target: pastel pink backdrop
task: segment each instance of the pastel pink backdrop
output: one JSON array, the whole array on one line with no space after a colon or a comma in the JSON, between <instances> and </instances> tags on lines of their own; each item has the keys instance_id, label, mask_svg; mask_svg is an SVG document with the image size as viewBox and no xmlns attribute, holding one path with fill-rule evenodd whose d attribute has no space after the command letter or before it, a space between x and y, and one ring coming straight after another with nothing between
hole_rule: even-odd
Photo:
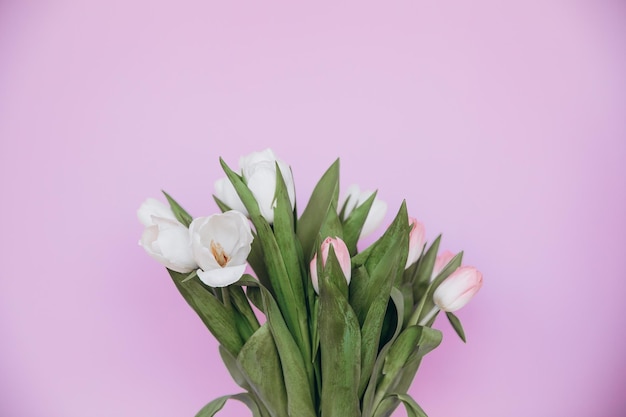
<instances>
[{"instance_id":1,"label":"pastel pink backdrop","mask_svg":"<svg viewBox=\"0 0 626 417\"><path fill-rule=\"evenodd\" d=\"M377 189L390 208L387 221L405 197L412 214L425 222L430 240L442 231L444 248L466 252L466 262L482 269L486 284L474 301L460 312L469 340L463 346L443 319L436 323L444 332L443 346L427 357L411 391L431 417L616 416L626 415L626 372L624 320L626 225L626 7L621 1L418 1L389 3L339 2L294 3L124 0L3 1L0 9L0 415L20 417L191 416L212 398L238 391L219 360L216 343L174 289L165 271L136 245L142 230L134 214L143 199L167 190L197 216L216 211L211 198L213 180L221 176L218 155L235 165L241 154L270 147L293 166L301 208L318 177L337 156L342 158L342 184ZM242 405L228 404L222 416L246 414Z\"/></svg>"}]
</instances>

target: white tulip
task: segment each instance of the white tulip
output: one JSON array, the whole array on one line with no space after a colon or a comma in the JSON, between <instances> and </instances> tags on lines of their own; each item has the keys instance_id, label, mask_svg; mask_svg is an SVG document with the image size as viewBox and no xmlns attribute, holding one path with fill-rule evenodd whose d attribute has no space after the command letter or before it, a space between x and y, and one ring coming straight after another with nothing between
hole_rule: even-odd
<instances>
[{"instance_id":1,"label":"white tulip","mask_svg":"<svg viewBox=\"0 0 626 417\"><path fill-rule=\"evenodd\" d=\"M175 216L168 204L167 205L153 198L149 198L145 200L137 211L137 216L141 223L145 226L150 226L154 224L152 217L154 216L167 219L176 220Z\"/></svg>"},{"instance_id":2,"label":"white tulip","mask_svg":"<svg viewBox=\"0 0 626 417\"><path fill-rule=\"evenodd\" d=\"M222 287L227 286L239 280L245 271L247 257L250 252L253 238L250 225L246 217L240 212L232 210L224 213L194 219L190 226L191 246L193 256L200 268L197 273L201 281L207 285L214 287Z\"/></svg>"},{"instance_id":3,"label":"white tulip","mask_svg":"<svg viewBox=\"0 0 626 417\"><path fill-rule=\"evenodd\" d=\"M277 163L285 183L292 209L295 203L295 187L290 166L281 160L277 159L274 153L270 148L260 152L255 152L240 158L239 165L239 173L243 178L258 203L262 215L269 223L273 223L274 218L276 179L276 165ZM236 192L233 186L227 178L223 178L215 182L215 196L231 208L248 215L248 213Z\"/></svg>"},{"instance_id":4,"label":"white tulip","mask_svg":"<svg viewBox=\"0 0 626 417\"><path fill-rule=\"evenodd\" d=\"M373 193L373 191L360 191L359 185L352 185L347 189L347 193L340 199L338 209L340 213L345 204L343 221L347 218L354 209L362 205ZM362 229L360 237L364 237L372 233L382 222L387 210L387 204L379 199L375 198Z\"/></svg>"},{"instance_id":5,"label":"white tulip","mask_svg":"<svg viewBox=\"0 0 626 417\"><path fill-rule=\"evenodd\" d=\"M192 271L198 267L192 255L188 229L178 221L167 218L159 217L152 215L151 218L152 224L145 228L139 243L149 255L171 270L181 273L187 273Z\"/></svg>"}]
</instances>

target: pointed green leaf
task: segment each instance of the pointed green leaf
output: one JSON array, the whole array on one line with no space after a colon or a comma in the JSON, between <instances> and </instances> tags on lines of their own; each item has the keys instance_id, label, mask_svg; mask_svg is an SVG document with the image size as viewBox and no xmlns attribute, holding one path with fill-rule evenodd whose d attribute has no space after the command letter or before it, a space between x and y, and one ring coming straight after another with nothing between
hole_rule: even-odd
<instances>
[{"instance_id":1,"label":"pointed green leaf","mask_svg":"<svg viewBox=\"0 0 626 417\"><path fill-rule=\"evenodd\" d=\"M267 316L267 321L273 336L280 359L287 393L289 415L308 417L316 417L314 402L314 379L312 363L304 359L297 345L287 327L276 302L268 291L261 287L261 292Z\"/></svg>"},{"instance_id":2,"label":"pointed green leaf","mask_svg":"<svg viewBox=\"0 0 626 417\"><path fill-rule=\"evenodd\" d=\"M242 348L237 358L237 362L242 373L253 391L272 416L287 416L287 396L279 358L274 341L267 322L256 331Z\"/></svg>"},{"instance_id":3,"label":"pointed green leaf","mask_svg":"<svg viewBox=\"0 0 626 417\"><path fill-rule=\"evenodd\" d=\"M413 298L416 300L420 300L424 295L429 284L439 248L441 239L441 235L439 235L433 242L427 251L420 259L417 265L414 277L411 280L413 288Z\"/></svg>"},{"instance_id":4,"label":"pointed green leaf","mask_svg":"<svg viewBox=\"0 0 626 417\"><path fill-rule=\"evenodd\" d=\"M315 251L314 245L327 214L332 204L336 209L337 205L339 188L339 158L327 170L317 184L301 217L298 222L297 235L300 241L303 251L305 262L309 262L312 258Z\"/></svg>"},{"instance_id":5,"label":"pointed green leaf","mask_svg":"<svg viewBox=\"0 0 626 417\"><path fill-rule=\"evenodd\" d=\"M352 256L356 255L357 249L357 244L364 224L369 214L372 205L378 192L374 192L365 202L354 209L343 223L344 235L344 240Z\"/></svg>"},{"instance_id":6,"label":"pointed green leaf","mask_svg":"<svg viewBox=\"0 0 626 417\"><path fill-rule=\"evenodd\" d=\"M427 327L422 327L422 332L418 341L418 346L411 355L395 380L395 392L407 392L414 379L422 359L425 355L436 348L441 343L442 337L442 333L438 330Z\"/></svg>"},{"instance_id":7,"label":"pointed green leaf","mask_svg":"<svg viewBox=\"0 0 626 417\"><path fill-rule=\"evenodd\" d=\"M410 326L400 333L400 334L393 344L387 355L383 369L383 374L394 374L402 368L411 354L412 354L416 346L422 331L422 328L417 326Z\"/></svg>"},{"instance_id":8,"label":"pointed green leaf","mask_svg":"<svg viewBox=\"0 0 626 417\"><path fill-rule=\"evenodd\" d=\"M306 351L308 344L307 311L300 278L294 279L290 278L279 246L273 231L266 219L261 215L258 205L252 193L239 175L232 171L220 157L220 162L223 169L249 213L251 221L255 227L258 239L263 250L263 256L273 294L283 314L288 327L300 349Z\"/></svg>"},{"instance_id":9,"label":"pointed green leaf","mask_svg":"<svg viewBox=\"0 0 626 417\"><path fill-rule=\"evenodd\" d=\"M382 376L382 371L387 354L402 329L402 318L404 314L404 311L402 295L397 288L392 288L390 295L390 298L394 306L396 317L396 325L395 330L390 337L388 342L380 349L373 368L370 375L368 376L369 380L367 387L363 396L363 416L370 416L373 411L375 393L381 376Z\"/></svg>"},{"instance_id":10,"label":"pointed green leaf","mask_svg":"<svg viewBox=\"0 0 626 417\"><path fill-rule=\"evenodd\" d=\"M227 395L217 398L206 405L197 413L195 417L213 417L218 411L222 409L226 402L231 396Z\"/></svg>"},{"instance_id":11,"label":"pointed green leaf","mask_svg":"<svg viewBox=\"0 0 626 417\"><path fill-rule=\"evenodd\" d=\"M248 330L247 336L243 338L245 340L260 327L258 320L251 307L243 289L239 286L232 285L227 287L229 292L232 303L238 312L241 318L245 323Z\"/></svg>"},{"instance_id":12,"label":"pointed green leaf","mask_svg":"<svg viewBox=\"0 0 626 417\"><path fill-rule=\"evenodd\" d=\"M227 349L220 345L219 348L219 353L222 360L234 381L238 385L246 390L250 390L250 387L247 382L244 376L238 366L237 362L236 357L231 354Z\"/></svg>"},{"instance_id":13,"label":"pointed green leaf","mask_svg":"<svg viewBox=\"0 0 626 417\"><path fill-rule=\"evenodd\" d=\"M213 194L213 198L215 202L218 207L222 212L226 212L231 210L232 209L217 197L214 195Z\"/></svg>"},{"instance_id":14,"label":"pointed green leaf","mask_svg":"<svg viewBox=\"0 0 626 417\"><path fill-rule=\"evenodd\" d=\"M310 363L311 357L311 349L307 317L307 303L303 284L308 277L305 268L300 243L296 237L293 214L287 188L282 175L277 175L276 186L276 206L274 210L274 236L287 272L289 289L289 293L293 296L288 302L296 307L299 331L301 338L297 346L301 352L306 363ZM277 172L281 172L277 164L276 165ZM313 373L311 368L311 379Z\"/></svg>"},{"instance_id":15,"label":"pointed green leaf","mask_svg":"<svg viewBox=\"0 0 626 417\"><path fill-rule=\"evenodd\" d=\"M253 240L251 246L251 250L248 256L247 260L250 266L254 271L260 283L266 288L271 291L273 291L270 280L268 274L267 268L264 257L262 244L261 240L257 238L257 234L253 231Z\"/></svg>"},{"instance_id":16,"label":"pointed green leaf","mask_svg":"<svg viewBox=\"0 0 626 417\"><path fill-rule=\"evenodd\" d=\"M327 265L320 277L319 317L318 321L319 325L321 365L322 384L321 401L321 416L356 416L360 415L358 388L360 377L360 364L361 340L359 324L357 319L345 296L341 292L331 281L331 276L336 275L334 268L340 269L336 263L327 261Z\"/></svg>"},{"instance_id":17,"label":"pointed green leaf","mask_svg":"<svg viewBox=\"0 0 626 417\"><path fill-rule=\"evenodd\" d=\"M400 402L404 404L407 413L407 417L428 417L424 411L410 395L406 394L391 394L382 401L374 416L377 417L389 416L394 409L398 406Z\"/></svg>"},{"instance_id":18,"label":"pointed green leaf","mask_svg":"<svg viewBox=\"0 0 626 417\"><path fill-rule=\"evenodd\" d=\"M398 272L401 253L400 248L406 243L406 239L399 239L396 246L391 246L389 255L380 262L370 277L370 281L376 282L380 282L377 292L372 299L362 325L362 373L359 389L360 394L365 389L369 379L369 374L373 368L380 344L380 338L386 313L388 308L391 290L395 280L395 276Z\"/></svg>"},{"instance_id":19,"label":"pointed green leaf","mask_svg":"<svg viewBox=\"0 0 626 417\"><path fill-rule=\"evenodd\" d=\"M197 279L182 282L186 275L168 270L173 281L182 296L197 314L221 345L234 355L236 356L244 343L239 335L233 313L227 310L224 306L221 301L216 298L214 294Z\"/></svg>"},{"instance_id":20,"label":"pointed green leaf","mask_svg":"<svg viewBox=\"0 0 626 417\"><path fill-rule=\"evenodd\" d=\"M466 339L463 327L458 317L451 312L446 312L446 315L450 323L459 337L460 337L463 342L466 343Z\"/></svg>"},{"instance_id":21,"label":"pointed green leaf","mask_svg":"<svg viewBox=\"0 0 626 417\"><path fill-rule=\"evenodd\" d=\"M234 399L244 403L249 408L252 413L253 417L261 417L262 415L255 401L249 393L239 393L241 394L229 395L220 397L212 401L204 407L197 413L195 417L213 417L216 413L222 409L226 401L230 399Z\"/></svg>"},{"instance_id":22,"label":"pointed green leaf","mask_svg":"<svg viewBox=\"0 0 626 417\"><path fill-rule=\"evenodd\" d=\"M363 324L370 309L375 303L384 304L385 308L379 306L375 321L375 333L380 332L380 327L384 318L385 311L389 298L389 293L396 279L403 270L408 251L408 216L404 202L396 217L388 229L378 242L363 265L368 272L369 280L355 280L350 286L350 303L358 317L359 323Z\"/></svg>"},{"instance_id":23,"label":"pointed green leaf","mask_svg":"<svg viewBox=\"0 0 626 417\"><path fill-rule=\"evenodd\" d=\"M261 312L265 313L261 294L260 289L259 287L247 287L246 292L248 298L256 308L260 310Z\"/></svg>"},{"instance_id":24,"label":"pointed green leaf","mask_svg":"<svg viewBox=\"0 0 626 417\"><path fill-rule=\"evenodd\" d=\"M164 191L162 191L166 198L177 220L188 228L194 218L178 204L169 194Z\"/></svg>"}]
</instances>

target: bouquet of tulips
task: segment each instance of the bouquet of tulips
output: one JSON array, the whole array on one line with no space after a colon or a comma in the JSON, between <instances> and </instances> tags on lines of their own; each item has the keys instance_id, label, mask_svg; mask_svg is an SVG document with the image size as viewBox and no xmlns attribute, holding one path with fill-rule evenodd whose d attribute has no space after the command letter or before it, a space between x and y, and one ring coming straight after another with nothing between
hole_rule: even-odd
<instances>
[{"instance_id":1,"label":"bouquet of tulips","mask_svg":"<svg viewBox=\"0 0 626 417\"><path fill-rule=\"evenodd\" d=\"M167 205L150 198L138 209L138 217L146 227L139 243L147 253L166 266L177 289L219 342L219 352L226 367L244 393L217 398L201 409L195 417L213 417L230 397L246 404L254 417L388 417L402 403L410 416L427 416L407 391L424 356L440 344L443 333L431 327L438 313L443 310L458 335L465 341L462 325L453 312L464 306L482 286L482 275L473 267L461 266L462 253L439 252L440 236L426 246L424 225L408 215L406 205L402 203L393 221L378 240L359 252L358 239L376 228L384 218L387 205L370 192L361 192L353 186L340 201L338 160L322 175L301 215L296 208L294 183L291 168L268 149L241 158L237 172L219 159L226 176L216 182L214 198L222 213L194 218L166 193ZM254 275L245 273L249 264Z\"/></svg>"}]
</instances>

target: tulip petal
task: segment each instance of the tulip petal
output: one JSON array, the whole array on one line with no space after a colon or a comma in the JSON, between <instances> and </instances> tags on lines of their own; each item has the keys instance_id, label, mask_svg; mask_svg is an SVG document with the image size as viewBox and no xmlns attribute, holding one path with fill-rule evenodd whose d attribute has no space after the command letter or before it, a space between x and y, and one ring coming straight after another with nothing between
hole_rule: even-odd
<instances>
[{"instance_id":1,"label":"tulip petal","mask_svg":"<svg viewBox=\"0 0 626 417\"><path fill-rule=\"evenodd\" d=\"M203 283L212 287L225 287L238 281L244 273L246 268L246 264L241 265L227 266L223 268L212 269L206 271L198 270L198 276Z\"/></svg>"}]
</instances>

